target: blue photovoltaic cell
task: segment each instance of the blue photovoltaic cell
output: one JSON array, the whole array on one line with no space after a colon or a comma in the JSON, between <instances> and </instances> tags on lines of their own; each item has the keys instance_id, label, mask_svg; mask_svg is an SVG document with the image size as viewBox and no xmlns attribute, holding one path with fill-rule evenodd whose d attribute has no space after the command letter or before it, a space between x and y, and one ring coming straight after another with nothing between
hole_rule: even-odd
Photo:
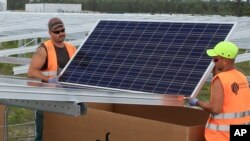
<instances>
[{"instance_id":1,"label":"blue photovoltaic cell","mask_svg":"<svg viewBox=\"0 0 250 141\"><path fill-rule=\"evenodd\" d=\"M180 94L190 96L194 90L207 68L212 59L206 56L206 48L213 47L217 43L224 40L231 30L234 24L224 23L192 23L170 22L119 21L111 21L101 20L81 47L76 55L60 77L60 82L66 82L72 84L78 84L129 90L155 93L162 94Z\"/></svg>"}]
</instances>

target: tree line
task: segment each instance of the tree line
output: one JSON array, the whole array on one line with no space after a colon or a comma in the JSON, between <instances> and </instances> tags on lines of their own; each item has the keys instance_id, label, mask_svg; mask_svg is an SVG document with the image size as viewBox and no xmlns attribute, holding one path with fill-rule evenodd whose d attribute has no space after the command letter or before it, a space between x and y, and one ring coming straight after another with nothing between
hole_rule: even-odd
<instances>
[{"instance_id":1,"label":"tree line","mask_svg":"<svg viewBox=\"0 0 250 141\"><path fill-rule=\"evenodd\" d=\"M116 13L149 13L153 14L157 13L162 14L190 14L213 15L220 15L224 16L228 15L237 16L250 16L250 4L249 0L245 2L238 0L234 1L226 0L219 0L221 1L213 0L208 1L200 0L19 0L18 4L15 0L8 0L8 4L7 6L8 10L25 10L25 3L67 3L82 4L82 10L99 12Z\"/></svg>"}]
</instances>

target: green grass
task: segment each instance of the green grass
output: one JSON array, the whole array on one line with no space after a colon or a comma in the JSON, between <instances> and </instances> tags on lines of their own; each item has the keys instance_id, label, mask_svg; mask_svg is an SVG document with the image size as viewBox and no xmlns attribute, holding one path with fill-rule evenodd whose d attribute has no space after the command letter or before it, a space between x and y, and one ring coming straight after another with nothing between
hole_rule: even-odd
<instances>
[{"instance_id":1,"label":"green grass","mask_svg":"<svg viewBox=\"0 0 250 141\"><path fill-rule=\"evenodd\" d=\"M246 75L249 76L250 74L250 66L249 68L250 64L250 61L246 61L246 62L237 63L236 66L236 68L242 72Z\"/></svg>"},{"instance_id":2,"label":"green grass","mask_svg":"<svg viewBox=\"0 0 250 141\"><path fill-rule=\"evenodd\" d=\"M204 101L208 101L210 96L210 83L208 82L206 82L203 86L198 95L197 98Z\"/></svg>"},{"instance_id":3,"label":"green grass","mask_svg":"<svg viewBox=\"0 0 250 141\"><path fill-rule=\"evenodd\" d=\"M8 123L7 121L8 129L8 141L19 141L21 137L28 137L34 135L35 135L35 130L34 121L35 117L34 110L23 108L11 106L9 106L8 111ZM29 138L24 138L24 140L27 140Z\"/></svg>"},{"instance_id":4,"label":"green grass","mask_svg":"<svg viewBox=\"0 0 250 141\"><path fill-rule=\"evenodd\" d=\"M12 68L16 66L17 65L12 64L8 64L0 63L0 74L5 75L12 75L13 74L12 69Z\"/></svg>"}]
</instances>

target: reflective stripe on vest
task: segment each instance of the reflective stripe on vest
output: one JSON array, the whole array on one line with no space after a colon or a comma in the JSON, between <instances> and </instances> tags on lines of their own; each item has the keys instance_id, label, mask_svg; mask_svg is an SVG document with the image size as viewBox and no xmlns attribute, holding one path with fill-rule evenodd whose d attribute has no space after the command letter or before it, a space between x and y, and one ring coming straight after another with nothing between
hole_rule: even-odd
<instances>
[{"instance_id":1,"label":"reflective stripe on vest","mask_svg":"<svg viewBox=\"0 0 250 141\"><path fill-rule=\"evenodd\" d=\"M210 117L214 119L227 119L236 118L240 118L248 116L250 116L250 110L246 111L233 113L228 113L214 114L210 114Z\"/></svg>"},{"instance_id":2,"label":"reflective stripe on vest","mask_svg":"<svg viewBox=\"0 0 250 141\"><path fill-rule=\"evenodd\" d=\"M206 128L211 129L217 131L230 131L230 126L228 125L221 125L209 123L207 123L206 126ZM246 123L241 125L250 125L250 122Z\"/></svg>"},{"instance_id":3,"label":"reflective stripe on vest","mask_svg":"<svg viewBox=\"0 0 250 141\"><path fill-rule=\"evenodd\" d=\"M42 71L42 74L46 76L57 76L57 72L55 71Z\"/></svg>"},{"instance_id":4,"label":"reflective stripe on vest","mask_svg":"<svg viewBox=\"0 0 250 141\"><path fill-rule=\"evenodd\" d=\"M229 131L230 127L231 126L225 125L220 125L209 123L207 123L206 126L206 128L218 131Z\"/></svg>"}]
</instances>

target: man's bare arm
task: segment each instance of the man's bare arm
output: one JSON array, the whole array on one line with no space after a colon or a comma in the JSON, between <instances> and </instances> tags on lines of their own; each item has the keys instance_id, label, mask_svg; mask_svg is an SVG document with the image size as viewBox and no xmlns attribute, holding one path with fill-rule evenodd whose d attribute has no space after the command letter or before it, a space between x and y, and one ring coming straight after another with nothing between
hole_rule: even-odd
<instances>
[{"instance_id":1,"label":"man's bare arm","mask_svg":"<svg viewBox=\"0 0 250 141\"><path fill-rule=\"evenodd\" d=\"M47 55L46 51L44 47L40 46L41 47L38 47L36 51L33 55L32 58L28 71L28 75L29 77L38 78L42 80L47 82L48 81L48 77L42 74L40 70L43 66L45 63Z\"/></svg>"},{"instance_id":2,"label":"man's bare arm","mask_svg":"<svg viewBox=\"0 0 250 141\"><path fill-rule=\"evenodd\" d=\"M220 78L216 78L214 81L213 86L210 88L212 89L211 94L211 98L209 102L199 101L197 102L197 106L198 105L205 110L211 113L217 114L221 112L222 110L224 99L224 94L223 87L219 79Z\"/></svg>"}]
</instances>

